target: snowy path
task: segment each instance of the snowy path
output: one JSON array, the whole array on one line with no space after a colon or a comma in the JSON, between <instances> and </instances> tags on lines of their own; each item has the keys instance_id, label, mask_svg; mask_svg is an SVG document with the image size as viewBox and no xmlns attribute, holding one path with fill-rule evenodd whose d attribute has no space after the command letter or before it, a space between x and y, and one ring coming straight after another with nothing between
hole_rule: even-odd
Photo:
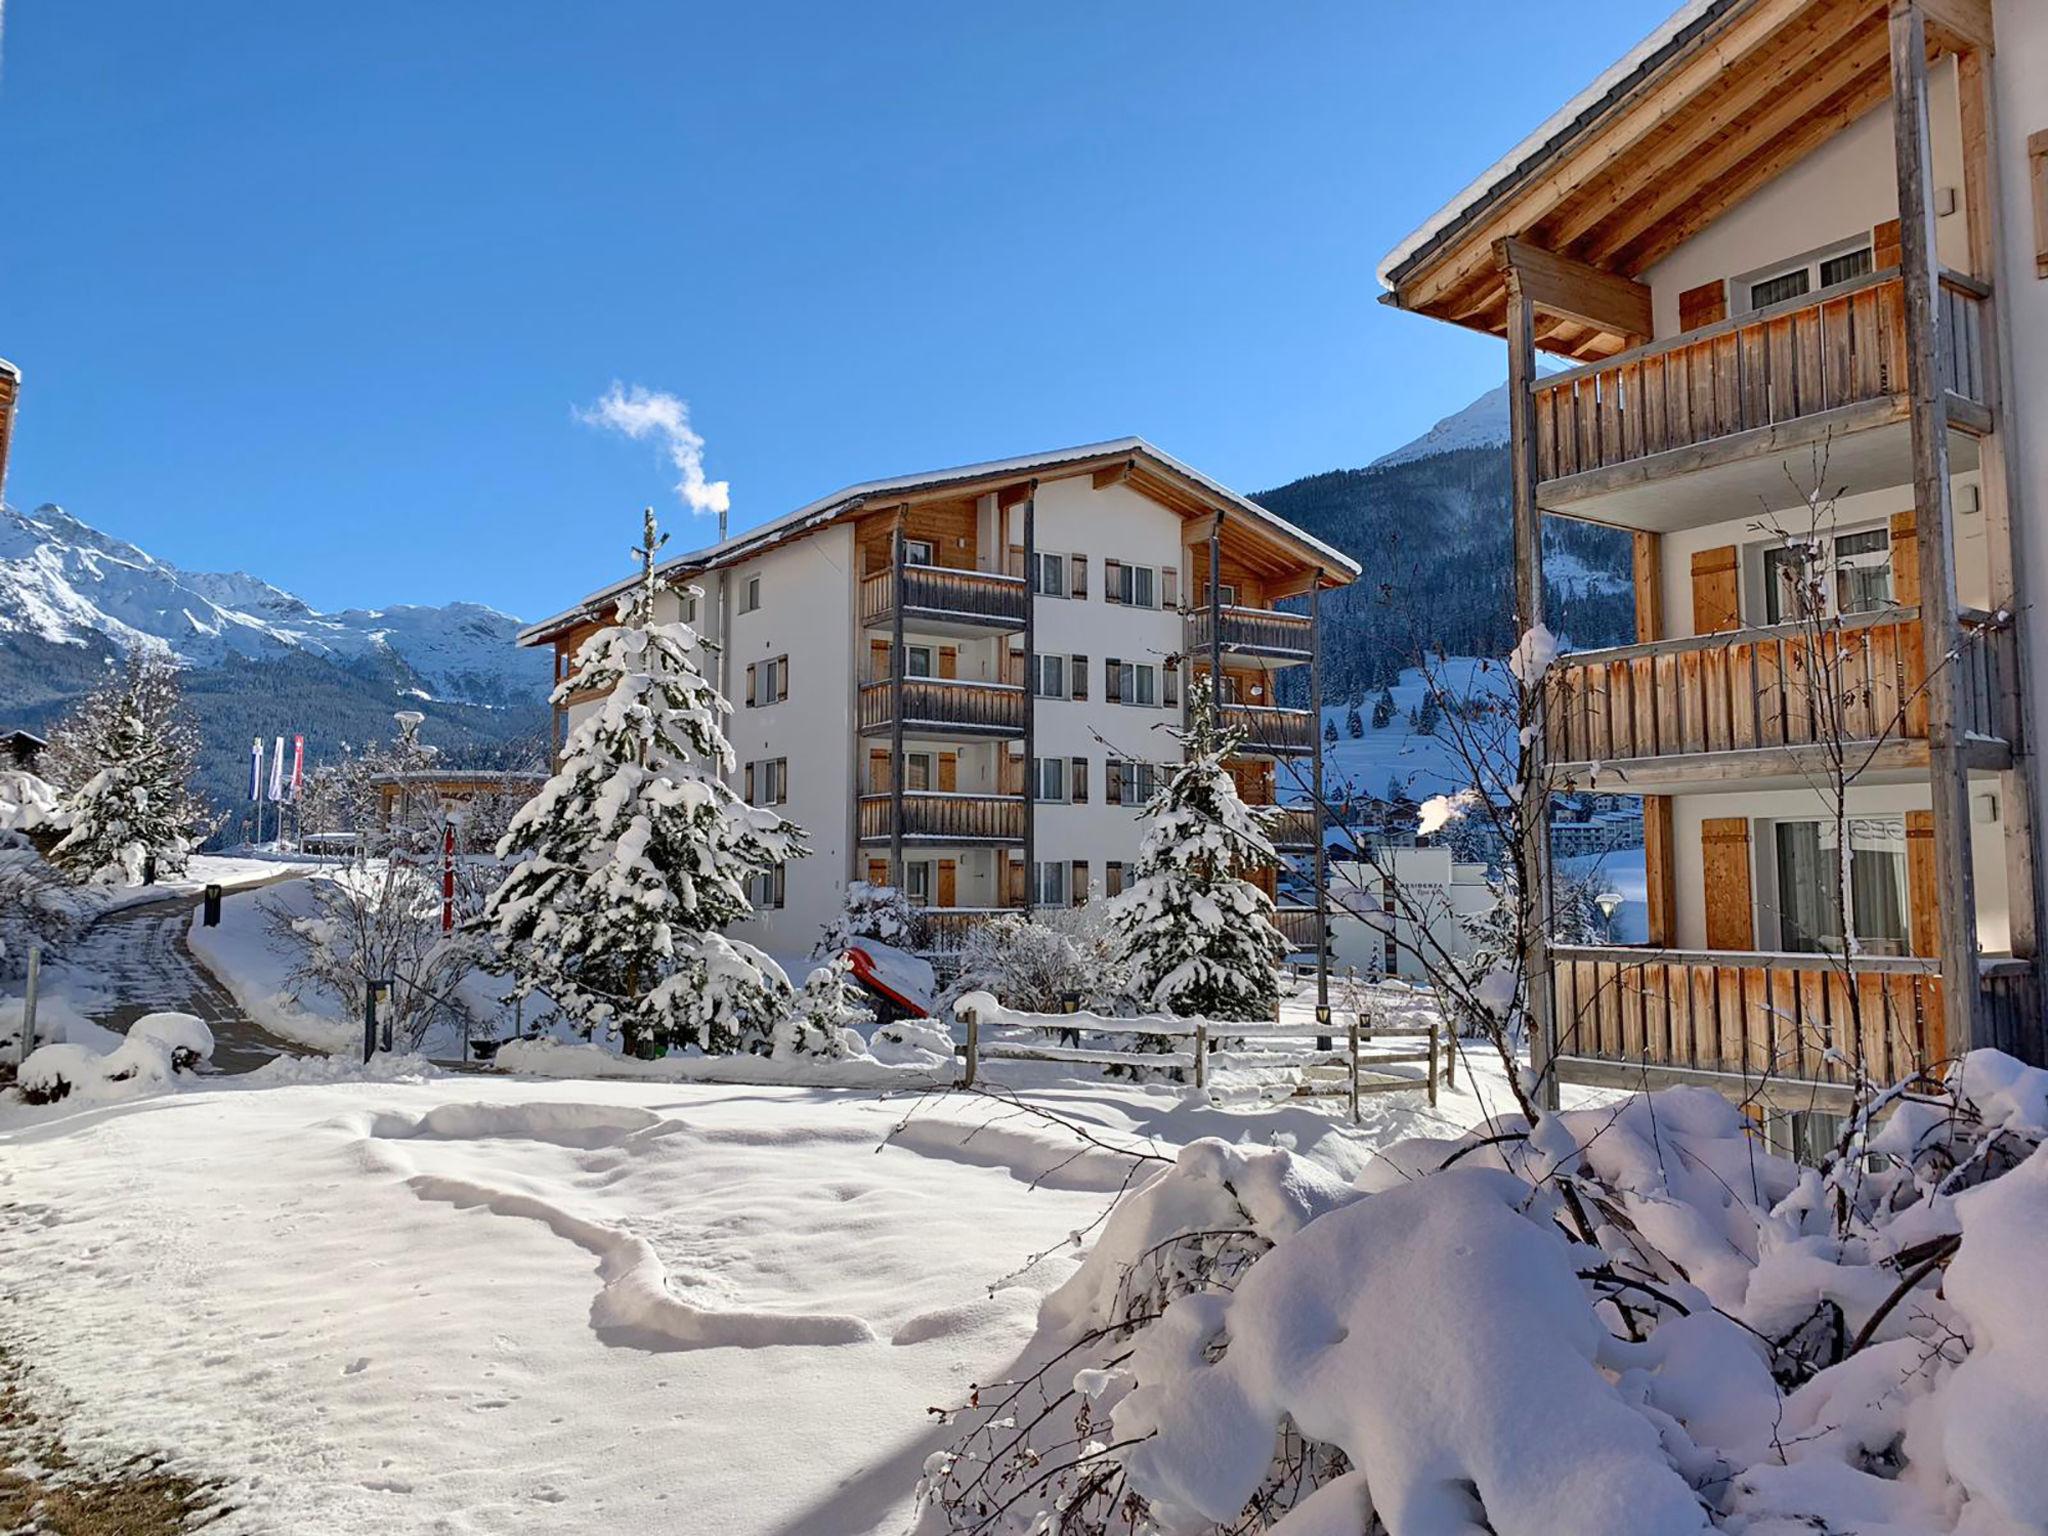
<instances>
[{"instance_id":1,"label":"snowy path","mask_svg":"<svg viewBox=\"0 0 2048 1536\"><path fill-rule=\"evenodd\" d=\"M157 901L117 908L94 919L65 958L68 970L91 985L97 1001L83 1011L103 1026L121 1032L142 1015L167 1009L194 1014L207 1024L215 1037L214 1069L231 1073L248 1072L281 1055L302 1055L304 1050L260 1028L190 951L185 937L201 898L174 894Z\"/></svg>"}]
</instances>

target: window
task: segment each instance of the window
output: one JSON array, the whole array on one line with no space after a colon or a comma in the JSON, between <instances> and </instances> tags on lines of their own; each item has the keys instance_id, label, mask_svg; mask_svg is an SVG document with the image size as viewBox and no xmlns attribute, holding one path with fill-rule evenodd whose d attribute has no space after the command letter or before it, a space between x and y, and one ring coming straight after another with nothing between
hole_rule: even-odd
<instances>
[{"instance_id":1,"label":"window","mask_svg":"<svg viewBox=\"0 0 2048 1536\"><path fill-rule=\"evenodd\" d=\"M1158 607L1158 571L1153 567L1129 565L1118 562L1105 562L1105 600L1138 607L1153 608Z\"/></svg>"},{"instance_id":2,"label":"window","mask_svg":"<svg viewBox=\"0 0 2048 1536\"><path fill-rule=\"evenodd\" d=\"M693 587L676 592L679 620L684 623L694 625L697 621L700 589Z\"/></svg>"},{"instance_id":3,"label":"window","mask_svg":"<svg viewBox=\"0 0 2048 1536\"><path fill-rule=\"evenodd\" d=\"M1803 266L1791 271L1753 283L1750 287L1750 309L1760 309L1805 295L1809 291L1811 278L1809 270Z\"/></svg>"},{"instance_id":4,"label":"window","mask_svg":"<svg viewBox=\"0 0 2048 1536\"><path fill-rule=\"evenodd\" d=\"M907 896L913 906L929 906L932 900L933 880L933 864L927 860L911 860L904 863L904 876Z\"/></svg>"},{"instance_id":5,"label":"window","mask_svg":"<svg viewBox=\"0 0 2048 1536\"><path fill-rule=\"evenodd\" d=\"M758 610L761 606L761 577L757 575L746 577L742 590L741 613L750 613Z\"/></svg>"},{"instance_id":6,"label":"window","mask_svg":"<svg viewBox=\"0 0 2048 1536\"><path fill-rule=\"evenodd\" d=\"M1111 659L1106 662L1106 697L1108 702L1144 707L1154 707L1159 703L1158 668L1150 664L1123 662Z\"/></svg>"},{"instance_id":7,"label":"window","mask_svg":"<svg viewBox=\"0 0 2048 1536\"><path fill-rule=\"evenodd\" d=\"M904 561L906 565L931 566L935 560L934 544L930 540L906 539L904 541Z\"/></svg>"},{"instance_id":8,"label":"window","mask_svg":"<svg viewBox=\"0 0 2048 1536\"><path fill-rule=\"evenodd\" d=\"M1821 588L1817 601L1832 605L1830 613L1849 614L1873 612L1894 602L1889 529L1879 526L1821 537ZM1790 623L1805 617L1823 618L1827 614L1803 615L1799 587L1809 576L1804 552L1778 543L1762 550L1762 566L1766 620L1770 623Z\"/></svg>"},{"instance_id":9,"label":"window","mask_svg":"<svg viewBox=\"0 0 2048 1536\"><path fill-rule=\"evenodd\" d=\"M1069 596L1069 561L1067 556L1035 550L1032 565L1032 591L1039 595L1063 598Z\"/></svg>"},{"instance_id":10,"label":"window","mask_svg":"<svg viewBox=\"0 0 2048 1536\"><path fill-rule=\"evenodd\" d=\"M1836 827L1832 821L1782 821L1774 827L1773 850L1775 857L1780 949L1800 953L1840 952L1844 947ZM1850 819L1850 892L1856 936L1867 953L1904 954L1907 940L1908 900L1904 820L1897 816L1864 816Z\"/></svg>"},{"instance_id":11,"label":"window","mask_svg":"<svg viewBox=\"0 0 2048 1536\"><path fill-rule=\"evenodd\" d=\"M789 683L789 664L787 656L749 664L746 675L746 698L748 707L764 707L787 699Z\"/></svg>"},{"instance_id":12,"label":"window","mask_svg":"<svg viewBox=\"0 0 2048 1536\"><path fill-rule=\"evenodd\" d=\"M929 678L934 676L934 649L928 645L905 645L906 676L916 678Z\"/></svg>"},{"instance_id":13,"label":"window","mask_svg":"<svg viewBox=\"0 0 2048 1536\"><path fill-rule=\"evenodd\" d=\"M758 911L782 909L785 905L786 887L786 867L779 862L768 871L750 878L747 883L747 896L752 907Z\"/></svg>"},{"instance_id":14,"label":"window","mask_svg":"<svg viewBox=\"0 0 2048 1536\"><path fill-rule=\"evenodd\" d=\"M1874 250L1867 241L1824 253L1811 253L1774 271L1768 269L1745 280L1751 311L1782 303L1855 280L1874 271ZM1737 291L1743 291L1744 280L1738 280Z\"/></svg>"},{"instance_id":15,"label":"window","mask_svg":"<svg viewBox=\"0 0 2048 1536\"><path fill-rule=\"evenodd\" d=\"M1225 582L1220 589L1220 604L1225 607L1236 606L1238 601L1238 590L1235 584ZM1210 586L1205 581L1202 587L1201 602L1205 610L1211 603Z\"/></svg>"},{"instance_id":16,"label":"window","mask_svg":"<svg viewBox=\"0 0 2048 1536\"><path fill-rule=\"evenodd\" d=\"M1032 658L1034 692L1041 698L1064 698L1068 696L1067 673L1067 660L1065 656L1039 653Z\"/></svg>"},{"instance_id":17,"label":"window","mask_svg":"<svg viewBox=\"0 0 2048 1536\"><path fill-rule=\"evenodd\" d=\"M1033 866L1032 891L1032 905L1044 907L1064 907L1068 905L1069 882L1069 864L1060 861L1037 862Z\"/></svg>"},{"instance_id":18,"label":"window","mask_svg":"<svg viewBox=\"0 0 2048 1536\"><path fill-rule=\"evenodd\" d=\"M783 758L748 763L745 772L745 798L748 805L773 806L786 803L788 796L788 760Z\"/></svg>"},{"instance_id":19,"label":"window","mask_svg":"<svg viewBox=\"0 0 2048 1536\"><path fill-rule=\"evenodd\" d=\"M1107 765L1106 793L1109 804L1141 806L1150 802L1164 785L1166 773L1159 765L1131 760L1111 759Z\"/></svg>"},{"instance_id":20,"label":"window","mask_svg":"<svg viewBox=\"0 0 2048 1536\"><path fill-rule=\"evenodd\" d=\"M935 783L933 754L928 751L906 751L904 755L904 786L907 791L931 791Z\"/></svg>"},{"instance_id":21,"label":"window","mask_svg":"<svg viewBox=\"0 0 2048 1536\"><path fill-rule=\"evenodd\" d=\"M1820 285L1823 289L1866 275L1873 270L1873 252L1868 246L1822 260L1819 267Z\"/></svg>"},{"instance_id":22,"label":"window","mask_svg":"<svg viewBox=\"0 0 2048 1536\"><path fill-rule=\"evenodd\" d=\"M1068 760L1063 758L1036 758L1033 763L1032 779L1034 799L1042 803L1065 803L1068 799Z\"/></svg>"}]
</instances>

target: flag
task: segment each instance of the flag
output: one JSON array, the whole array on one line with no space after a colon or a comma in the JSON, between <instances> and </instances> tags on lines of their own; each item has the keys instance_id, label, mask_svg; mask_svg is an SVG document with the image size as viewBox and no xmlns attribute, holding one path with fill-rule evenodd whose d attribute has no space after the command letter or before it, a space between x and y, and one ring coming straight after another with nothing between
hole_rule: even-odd
<instances>
[{"instance_id":1,"label":"flag","mask_svg":"<svg viewBox=\"0 0 2048 1536\"><path fill-rule=\"evenodd\" d=\"M269 798L273 803L282 799L284 742L283 735L275 737L275 749L269 785Z\"/></svg>"},{"instance_id":2,"label":"flag","mask_svg":"<svg viewBox=\"0 0 2048 1536\"><path fill-rule=\"evenodd\" d=\"M251 773L249 797L253 802L262 799L262 786L261 781L263 753L263 745L260 736L253 739Z\"/></svg>"},{"instance_id":3,"label":"flag","mask_svg":"<svg viewBox=\"0 0 2048 1536\"><path fill-rule=\"evenodd\" d=\"M302 734L295 734L293 738L293 755L291 773L289 783L289 798L294 804L298 800L302 783L304 738Z\"/></svg>"}]
</instances>

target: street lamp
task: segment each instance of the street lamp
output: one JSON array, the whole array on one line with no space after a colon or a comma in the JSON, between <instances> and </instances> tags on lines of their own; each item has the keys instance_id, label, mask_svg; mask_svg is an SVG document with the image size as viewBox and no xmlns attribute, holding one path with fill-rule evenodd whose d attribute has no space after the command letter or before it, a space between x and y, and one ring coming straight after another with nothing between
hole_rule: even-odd
<instances>
[{"instance_id":1,"label":"street lamp","mask_svg":"<svg viewBox=\"0 0 2048 1536\"><path fill-rule=\"evenodd\" d=\"M1603 919L1605 941L1610 944L1614 942L1613 927L1614 914L1623 903L1624 898L1617 891L1607 890L1598 894L1594 899Z\"/></svg>"}]
</instances>

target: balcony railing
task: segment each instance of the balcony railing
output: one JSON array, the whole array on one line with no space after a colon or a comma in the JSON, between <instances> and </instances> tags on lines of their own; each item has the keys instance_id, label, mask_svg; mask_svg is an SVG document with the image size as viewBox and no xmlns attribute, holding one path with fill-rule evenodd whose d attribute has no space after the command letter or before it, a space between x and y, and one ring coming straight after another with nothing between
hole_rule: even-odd
<instances>
[{"instance_id":1,"label":"balcony railing","mask_svg":"<svg viewBox=\"0 0 2048 1536\"><path fill-rule=\"evenodd\" d=\"M1019 685L908 677L902 684L902 714L905 731L918 734L999 737L1022 736L1027 708L1027 691ZM890 730L895 721L896 686L887 681L863 684L859 692L858 726L864 735Z\"/></svg>"},{"instance_id":2,"label":"balcony railing","mask_svg":"<svg viewBox=\"0 0 2048 1536\"><path fill-rule=\"evenodd\" d=\"M1313 850L1319 829L1319 816L1316 807L1295 805L1277 808L1270 824L1271 840L1276 850L1287 851Z\"/></svg>"},{"instance_id":3,"label":"balcony railing","mask_svg":"<svg viewBox=\"0 0 2048 1536\"><path fill-rule=\"evenodd\" d=\"M1227 605L1221 611L1220 642L1225 653L1304 661L1313 654L1313 633L1308 617L1280 611ZM1191 608L1187 617L1185 643L1190 654L1199 658L1211 652L1212 616L1208 607Z\"/></svg>"},{"instance_id":4,"label":"balcony railing","mask_svg":"<svg viewBox=\"0 0 2048 1536\"><path fill-rule=\"evenodd\" d=\"M1907 391L1907 320L1902 280L1894 269L1618 354L1612 359L1540 380L1533 388L1538 479L1555 480L1848 406L1902 395ZM1938 359L1943 381L1949 392L1980 405L1989 405L1982 332L1985 286L1970 279L1945 272L1938 296Z\"/></svg>"},{"instance_id":5,"label":"balcony railing","mask_svg":"<svg viewBox=\"0 0 2048 1536\"><path fill-rule=\"evenodd\" d=\"M1688 1069L1742 1077L1837 1085L1851 1085L1857 1065L1876 1082L1896 1082L1943 1059L1947 1054L1938 960L1920 957L1859 957L1852 974L1838 955L1662 950L1556 945L1550 952L1559 1056L1638 1066Z\"/></svg>"},{"instance_id":6,"label":"balcony railing","mask_svg":"<svg viewBox=\"0 0 2048 1536\"><path fill-rule=\"evenodd\" d=\"M1023 627L1030 598L1028 583L1020 576L915 564L901 570L901 599L906 617L942 623L1017 630ZM898 573L892 569L861 577L859 595L862 626L875 627L890 621L898 602Z\"/></svg>"},{"instance_id":7,"label":"balcony railing","mask_svg":"<svg viewBox=\"0 0 2048 1536\"><path fill-rule=\"evenodd\" d=\"M1553 763L1617 762L1840 741L1922 740L1928 735L1928 670L1918 608L1902 607L1846 618L1820 629L1783 625L1577 653L1561 658L1546 683L1545 743ZM2010 741L2015 639L2010 623L1980 611L1964 610L1962 645L1945 665L1955 667L1960 722L1967 735Z\"/></svg>"},{"instance_id":8,"label":"balcony railing","mask_svg":"<svg viewBox=\"0 0 2048 1536\"><path fill-rule=\"evenodd\" d=\"M1276 926L1295 951L1314 949L1317 945L1317 914L1314 906L1278 905L1275 911Z\"/></svg>"},{"instance_id":9,"label":"balcony railing","mask_svg":"<svg viewBox=\"0 0 2048 1536\"><path fill-rule=\"evenodd\" d=\"M960 845L1022 843L1027 805L1021 796L907 790L903 796L902 835L906 841ZM892 835L894 797L888 793L862 795L859 804L859 828L862 841L888 840Z\"/></svg>"},{"instance_id":10,"label":"balcony railing","mask_svg":"<svg viewBox=\"0 0 2048 1536\"><path fill-rule=\"evenodd\" d=\"M947 953L958 950L975 929L1006 913L1023 913L1021 908L1003 907L981 908L946 907L925 907L916 910L912 935L912 947L922 953Z\"/></svg>"},{"instance_id":11,"label":"balcony railing","mask_svg":"<svg viewBox=\"0 0 2048 1536\"><path fill-rule=\"evenodd\" d=\"M1224 704L1220 710L1221 720L1226 729L1241 736L1243 751L1276 756L1310 753L1314 750L1316 729L1313 718L1308 710L1234 704Z\"/></svg>"}]
</instances>

